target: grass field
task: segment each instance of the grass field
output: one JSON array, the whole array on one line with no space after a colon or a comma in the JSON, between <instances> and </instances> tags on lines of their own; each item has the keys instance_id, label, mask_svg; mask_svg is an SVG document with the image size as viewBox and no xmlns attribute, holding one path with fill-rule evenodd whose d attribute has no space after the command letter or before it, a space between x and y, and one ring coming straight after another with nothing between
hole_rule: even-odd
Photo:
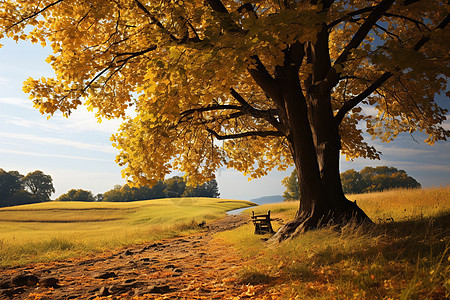
<instances>
[{"instance_id":1,"label":"grass field","mask_svg":"<svg viewBox=\"0 0 450 300\"><path fill-rule=\"evenodd\" d=\"M227 232L219 233L217 239L234 247L247 262L247 266L239 274L240 281L244 284L266 286L264 293L270 299L362 299L448 299L450 295L450 186L445 187L416 190L397 190L387 192L348 196L363 208L376 224L368 226L358 226L351 224L341 229L331 226L318 230L308 232L278 245L268 244L263 240L268 237L255 235L251 224ZM274 218L289 220L294 216L298 203L297 202L270 204L249 209L245 212L263 213L270 209ZM281 227L280 223L274 222L274 229Z\"/></svg>"},{"instance_id":2,"label":"grass field","mask_svg":"<svg viewBox=\"0 0 450 300\"><path fill-rule=\"evenodd\" d=\"M0 266L20 265L32 262L52 261L123 246L133 244L186 234L199 229L197 224L203 221L207 222L224 216L226 211L253 205L250 202L212 198L174 198L168 199L152 200L120 203L104 202L50 202L4 208L0 208Z\"/></svg>"},{"instance_id":3,"label":"grass field","mask_svg":"<svg viewBox=\"0 0 450 300\"><path fill-rule=\"evenodd\" d=\"M450 299L450 186L417 190L396 190L387 192L358 195L350 195L376 224L361 226L349 224L343 228L332 226L308 232L281 244L269 244L264 241L270 236L254 235L252 224L216 234L216 242L227 245L244 259L244 267L237 275L238 283L252 287L259 291L258 297L269 299ZM196 225L202 221L209 221L224 216L226 211L252 205L245 201L202 198L177 198L124 203L55 202L0 209L0 266L9 266L41 261L52 261L121 247L127 245L188 234L200 229ZM273 217L283 221L273 221L275 230L293 217L298 205L297 201L252 207L244 213L263 213L270 209Z\"/></svg>"}]
</instances>

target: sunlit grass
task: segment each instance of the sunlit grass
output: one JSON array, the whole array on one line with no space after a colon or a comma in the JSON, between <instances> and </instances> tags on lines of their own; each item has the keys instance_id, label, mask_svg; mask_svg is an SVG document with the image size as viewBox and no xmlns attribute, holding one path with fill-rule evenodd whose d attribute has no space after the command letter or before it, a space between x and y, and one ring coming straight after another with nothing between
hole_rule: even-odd
<instances>
[{"instance_id":1,"label":"sunlit grass","mask_svg":"<svg viewBox=\"0 0 450 300\"><path fill-rule=\"evenodd\" d=\"M356 200L358 204L374 222L378 223L386 221L396 221L407 220L411 218L428 217L441 213L444 211L450 211L450 186L444 187L437 187L421 189L398 189L382 192L378 192L362 194L347 195L348 199L354 201ZM299 204L297 201L286 202L270 204L249 208L243 212L250 215L253 210L256 214L265 213L269 210L280 217L291 220L294 216Z\"/></svg>"},{"instance_id":2,"label":"sunlit grass","mask_svg":"<svg viewBox=\"0 0 450 300\"><path fill-rule=\"evenodd\" d=\"M224 216L226 211L252 205L246 201L228 200L212 198L175 198L121 203L51 202L4 208L0 209L0 266L19 265L31 262L50 261L81 255L86 253L103 251L146 241L152 241L187 234L200 229L195 225L203 221L207 222Z\"/></svg>"},{"instance_id":3,"label":"sunlit grass","mask_svg":"<svg viewBox=\"0 0 450 300\"><path fill-rule=\"evenodd\" d=\"M444 211L450 211L450 186L439 187L420 189L398 189L381 192L368 193L348 196L349 200L356 200L358 205L376 222L387 220L387 219L397 221L420 217L427 217L435 215Z\"/></svg>"},{"instance_id":4,"label":"sunlit grass","mask_svg":"<svg viewBox=\"0 0 450 300\"><path fill-rule=\"evenodd\" d=\"M444 299L450 297L450 187L418 190L397 190L388 192L351 196L377 224L369 226L358 226L352 223L341 229L331 226L318 230L307 232L289 241L277 245L265 243L266 236L254 235L251 224L230 231L217 234L216 238L233 246L247 262L247 266L238 275L238 279L247 284L266 285L264 294L274 298L297 299ZM263 213L270 209L274 219L291 220L299 203L288 203L272 204L249 209L245 212ZM275 231L281 224L274 220Z\"/></svg>"}]
</instances>

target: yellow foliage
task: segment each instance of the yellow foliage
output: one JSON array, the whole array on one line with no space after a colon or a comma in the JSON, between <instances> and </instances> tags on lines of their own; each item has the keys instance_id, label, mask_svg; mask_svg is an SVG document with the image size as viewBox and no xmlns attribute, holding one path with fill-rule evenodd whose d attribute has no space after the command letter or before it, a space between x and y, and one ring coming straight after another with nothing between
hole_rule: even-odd
<instances>
[{"instance_id":1,"label":"yellow foliage","mask_svg":"<svg viewBox=\"0 0 450 300\"><path fill-rule=\"evenodd\" d=\"M378 158L380 154L363 140L359 122L366 122L368 133L388 142L403 132L412 132L423 129L428 135L427 143L446 139L450 134L440 126L445 119L446 112L433 101L434 95L446 89L446 77L449 73L449 30L434 30L447 15L446 2L441 0L419 1L405 7L403 1L396 1L362 40L359 46L348 52L348 59L333 66L373 10L367 9L381 2L365 0L336 1L328 8L322 3L313 6L307 1L276 1L266 0L250 1L222 0L227 14L208 4L221 2L200 0L186 1L66 0L62 1L6 0L0 2L0 38L5 36L17 41L26 39L52 47L54 53L46 60L55 70L56 78L26 79L24 88L39 111L50 116L59 111L66 116L83 103L91 110L97 110L97 118L125 118L120 132L113 137L114 145L121 151L116 161L124 167L123 175L131 180L148 184L156 182L173 169L184 171L191 184L204 181L222 166L234 168L253 178L262 176L274 168L284 169L293 163L287 137L293 128L282 131L273 124L288 122L280 109L255 80L250 71L262 63L273 77L278 67L286 63L285 54L294 44L302 43L308 53L325 27L329 42L321 50L327 51L332 66L325 74L337 73L339 80L330 88L332 113L336 114L351 99L361 93L385 72L391 72L393 76L356 106L340 123L339 132L342 139L342 152L350 159L358 157ZM314 100L311 90L330 81L321 79L320 60L307 61L305 57L298 70L301 88L309 102ZM229 92L232 87L255 109L267 113L277 109L271 121L246 109ZM222 136L234 136L243 133L281 131L284 137L251 135L222 142ZM378 113L374 116L361 109L360 104L372 105ZM428 39L420 51L414 50L414 45L422 38ZM136 118L127 117L130 107L136 111Z\"/></svg>"}]
</instances>

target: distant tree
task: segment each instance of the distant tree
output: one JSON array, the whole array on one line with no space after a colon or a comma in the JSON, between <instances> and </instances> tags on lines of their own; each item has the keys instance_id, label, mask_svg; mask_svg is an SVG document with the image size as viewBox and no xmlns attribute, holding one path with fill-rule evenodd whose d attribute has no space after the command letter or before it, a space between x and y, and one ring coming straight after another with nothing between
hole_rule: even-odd
<instances>
[{"instance_id":1,"label":"distant tree","mask_svg":"<svg viewBox=\"0 0 450 300\"><path fill-rule=\"evenodd\" d=\"M184 194L186 187L186 183L183 177L178 176L174 176L174 177L168 179L164 181L164 182L166 186L165 192L168 198L175 198L180 197Z\"/></svg>"},{"instance_id":2,"label":"distant tree","mask_svg":"<svg viewBox=\"0 0 450 300\"><path fill-rule=\"evenodd\" d=\"M415 179L407 175L407 173L403 170L399 170L393 167L381 166L375 168L371 167L366 167L360 171L361 176L366 186L364 192L370 192L387 190L397 188L419 188L422 186Z\"/></svg>"},{"instance_id":3,"label":"distant tree","mask_svg":"<svg viewBox=\"0 0 450 300\"><path fill-rule=\"evenodd\" d=\"M41 171L38 170L33 172L28 173L22 180L25 187L38 199L42 202L50 200L50 195L55 192L55 188L54 188L51 176L45 174Z\"/></svg>"},{"instance_id":4,"label":"distant tree","mask_svg":"<svg viewBox=\"0 0 450 300\"><path fill-rule=\"evenodd\" d=\"M290 176L287 177L282 180L282 184L286 187L286 190L283 195L284 201L295 201L299 199L300 197L297 171L294 169Z\"/></svg>"},{"instance_id":5,"label":"distant tree","mask_svg":"<svg viewBox=\"0 0 450 300\"><path fill-rule=\"evenodd\" d=\"M95 199L95 201L99 202L103 201L103 194L100 193L98 194L94 197Z\"/></svg>"},{"instance_id":6,"label":"distant tree","mask_svg":"<svg viewBox=\"0 0 450 300\"><path fill-rule=\"evenodd\" d=\"M95 199L91 191L84 190L80 189L71 189L66 193L57 198L56 201L80 201L91 202L95 201Z\"/></svg>"},{"instance_id":7,"label":"distant tree","mask_svg":"<svg viewBox=\"0 0 450 300\"><path fill-rule=\"evenodd\" d=\"M203 197L218 198L220 195L217 181L214 179L203 184L195 186L196 187L188 186L186 187L182 197Z\"/></svg>"},{"instance_id":8,"label":"distant tree","mask_svg":"<svg viewBox=\"0 0 450 300\"><path fill-rule=\"evenodd\" d=\"M41 202L36 196L25 190L21 190L17 191L12 195L5 199L0 199L0 207L12 206L21 205L31 204Z\"/></svg>"},{"instance_id":9,"label":"distant tree","mask_svg":"<svg viewBox=\"0 0 450 300\"><path fill-rule=\"evenodd\" d=\"M422 186L415 179L407 175L404 170L399 170L393 167L382 166L378 167L366 167L359 172L355 171L354 169L350 169L340 174L343 190L347 194L356 194L370 192L387 190L397 188L419 188ZM287 189L283 195L285 201L296 200L299 198L297 172L294 170L290 176L283 179L282 183Z\"/></svg>"},{"instance_id":10,"label":"distant tree","mask_svg":"<svg viewBox=\"0 0 450 300\"><path fill-rule=\"evenodd\" d=\"M112 190L105 192L102 196L102 200L98 201L117 202L123 202L167 198L190 197L207 197L216 198L220 195L217 182L215 179L209 181L203 184L194 187L190 186L187 186L185 179L179 176L174 176L163 181L159 181L154 185L151 188L147 186L135 187L131 187L127 185L116 185Z\"/></svg>"},{"instance_id":11,"label":"distant tree","mask_svg":"<svg viewBox=\"0 0 450 300\"><path fill-rule=\"evenodd\" d=\"M4 200L9 197L11 196L15 193L23 189L22 181L23 175L16 171L10 171L8 172L2 169L0 169L0 200Z\"/></svg>"},{"instance_id":12,"label":"distant tree","mask_svg":"<svg viewBox=\"0 0 450 300\"><path fill-rule=\"evenodd\" d=\"M101 201L108 202L124 202L121 191L122 186L120 185L115 185L114 188L104 193L103 194L103 200Z\"/></svg>"},{"instance_id":13,"label":"distant tree","mask_svg":"<svg viewBox=\"0 0 450 300\"><path fill-rule=\"evenodd\" d=\"M0 168L0 207L19 205L30 204L49 200L49 196L54 190L50 176L44 174L40 171L31 172L25 177L17 171L6 171ZM25 190L26 188L30 191Z\"/></svg>"},{"instance_id":14,"label":"distant tree","mask_svg":"<svg viewBox=\"0 0 450 300\"><path fill-rule=\"evenodd\" d=\"M123 202L128 202L134 200L135 196L135 188L133 188L125 184L125 185L122 186L119 191Z\"/></svg>"},{"instance_id":15,"label":"distant tree","mask_svg":"<svg viewBox=\"0 0 450 300\"><path fill-rule=\"evenodd\" d=\"M365 191L367 187L367 183L363 178L361 174L353 169L350 169L340 174L342 175L341 176L342 185L344 193L349 194L356 194L365 192Z\"/></svg>"},{"instance_id":16,"label":"distant tree","mask_svg":"<svg viewBox=\"0 0 450 300\"><path fill-rule=\"evenodd\" d=\"M143 186L137 189L135 193L135 199L133 200L146 200L155 199L166 198L166 194L165 192L166 186L164 182L165 181L158 181L153 187Z\"/></svg>"}]
</instances>

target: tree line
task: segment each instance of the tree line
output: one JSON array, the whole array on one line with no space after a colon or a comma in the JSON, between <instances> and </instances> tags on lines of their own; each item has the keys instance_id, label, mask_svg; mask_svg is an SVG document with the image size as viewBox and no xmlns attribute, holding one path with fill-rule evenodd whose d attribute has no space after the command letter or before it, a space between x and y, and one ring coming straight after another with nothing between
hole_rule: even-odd
<instances>
[{"instance_id":1,"label":"tree line","mask_svg":"<svg viewBox=\"0 0 450 300\"><path fill-rule=\"evenodd\" d=\"M50 201L50 195L55 192L52 177L43 173L42 171L38 170L31 172L24 176L17 171L6 171L0 168L0 207L28 204Z\"/></svg>"},{"instance_id":2,"label":"tree line","mask_svg":"<svg viewBox=\"0 0 450 300\"><path fill-rule=\"evenodd\" d=\"M364 167L360 172L350 169L340 174L344 193L349 194L357 194L370 192L383 191L398 188L421 188L421 184L411 177L403 170L399 170L394 167L382 166L376 167ZM283 179L282 184L287 188L283 195L285 201L298 200L300 196L298 186L297 172L294 170L291 175Z\"/></svg>"},{"instance_id":3,"label":"tree line","mask_svg":"<svg viewBox=\"0 0 450 300\"><path fill-rule=\"evenodd\" d=\"M186 181L183 177L175 176L162 181L158 181L153 187L144 186L140 187L131 187L127 185L117 185L112 189L102 194L93 195L92 192L80 189L73 189L62 195L55 200L59 201L93 201L116 202L125 202L156 199L167 198L190 197L205 197L218 198L220 194L219 193L217 181L214 179L195 187L187 186Z\"/></svg>"},{"instance_id":4,"label":"tree line","mask_svg":"<svg viewBox=\"0 0 450 300\"><path fill-rule=\"evenodd\" d=\"M145 186L139 187L130 187L127 185L117 185L112 189L102 194L94 195L91 191L80 189L72 189L67 192L56 199L56 201L83 201L92 202L96 201L115 202L124 202L165 198L192 197L205 197L218 198L220 195L217 182L215 179L194 187L188 186L185 179L179 176L175 176L159 182L152 187ZM0 207L30 204L49 201L51 194L55 192L52 177L39 170L31 172L24 176L17 171L6 171L0 168Z\"/></svg>"}]
</instances>

